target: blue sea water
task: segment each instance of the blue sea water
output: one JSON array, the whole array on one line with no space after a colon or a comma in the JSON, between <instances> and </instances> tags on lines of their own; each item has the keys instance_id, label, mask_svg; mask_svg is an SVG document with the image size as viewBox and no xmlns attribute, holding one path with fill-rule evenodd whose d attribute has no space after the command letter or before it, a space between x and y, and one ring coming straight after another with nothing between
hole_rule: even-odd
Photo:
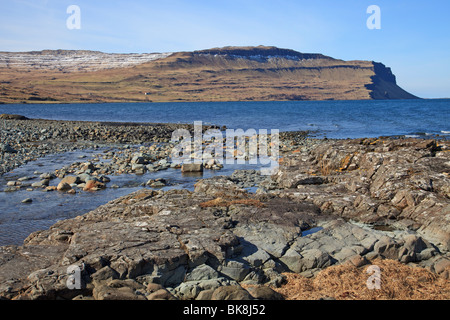
<instances>
[{"instance_id":1,"label":"blue sea water","mask_svg":"<svg viewBox=\"0 0 450 320\"><path fill-rule=\"evenodd\" d=\"M112 103L90 104L16 104L0 105L0 113L8 113L19 114L32 118L63 120L107 121L122 122L185 123L201 121L205 124L214 124L235 129L278 129L282 131L308 130L317 132L317 137L339 138L355 138L402 135L415 136L438 135L445 137L450 135L450 99L424 99L422 100L370 100L348 101L302 101L258 102L186 102L164 103Z\"/></svg>"}]
</instances>

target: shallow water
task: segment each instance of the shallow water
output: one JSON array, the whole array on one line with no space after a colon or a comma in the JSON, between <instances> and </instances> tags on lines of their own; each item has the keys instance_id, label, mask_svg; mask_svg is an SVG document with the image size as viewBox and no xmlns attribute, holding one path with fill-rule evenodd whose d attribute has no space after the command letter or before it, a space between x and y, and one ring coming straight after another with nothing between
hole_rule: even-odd
<instances>
[{"instance_id":1,"label":"shallow water","mask_svg":"<svg viewBox=\"0 0 450 320\"><path fill-rule=\"evenodd\" d=\"M303 231L302 232L302 236L307 236L311 234L315 233L323 229L323 227L314 227L307 230Z\"/></svg>"},{"instance_id":2,"label":"shallow water","mask_svg":"<svg viewBox=\"0 0 450 320\"><path fill-rule=\"evenodd\" d=\"M21 245L26 237L34 231L46 229L59 220L73 218L88 212L110 201L143 188L140 184L145 183L150 179L165 178L170 185L158 189L165 190L175 188L193 190L195 182L202 178L207 178L218 175L231 175L234 170L247 169L258 169L258 166L247 164L237 165L226 165L220 170L209 170L205 169L203 174L182 174L180 170L170 168L165 170L138 175L133 174L113 175L107 175L112 180L107 184L108 188L94 192L83 192L73 195L56 191L48 192L33 188L33 191L26 191L26 187L22 187L19 191L3 192L7 182L26 176L35 178L21 183L23 185L29 185L40 180L38 174L33 174L37 171L41 173L50 172L78 161L83 162L91 160L94 156L104 154L102 149L69 152L62 154L49 155L18 168L13 171L0 176L0 246L7 245ZM21 201L27 198L32 198L32 203L25 204ZM55 178L49 184L56 186L60 180ZM114 184L120 188L110 188ZM79 156L86 156L80 160Z\"/></svg>"}]
</instances>

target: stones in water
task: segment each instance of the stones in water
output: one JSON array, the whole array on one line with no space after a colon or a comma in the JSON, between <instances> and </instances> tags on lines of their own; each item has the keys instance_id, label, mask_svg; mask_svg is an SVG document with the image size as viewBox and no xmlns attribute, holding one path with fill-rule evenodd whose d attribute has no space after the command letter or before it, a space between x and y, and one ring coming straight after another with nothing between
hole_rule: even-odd
<instances>
[{"instance_id":1,"label":"stones in water","mask_svg":"<svg viewBox=\"0 0 450 320\"><path fill-rule=\"evenodd\" d=\"M59 191L67 191L71 189L72 189L71 185L65 182L63 182L61 181L58 185L56 189Z\"/></svg>"},{"instance_id":2,"label":"stones in water","mask_svg":"<svg viewBox=\"0 0 450 320\"><path fill-rule=\"evenodd\" d=\"M203 172L203 164L201 163L184 163L186 164L182 164L181 171L182 172Z\"/></svg>"}]
</instances>

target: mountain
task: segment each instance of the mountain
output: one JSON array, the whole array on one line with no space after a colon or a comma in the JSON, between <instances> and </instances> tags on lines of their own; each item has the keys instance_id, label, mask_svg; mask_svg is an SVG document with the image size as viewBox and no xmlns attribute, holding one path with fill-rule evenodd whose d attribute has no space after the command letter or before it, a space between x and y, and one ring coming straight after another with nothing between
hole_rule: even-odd
<instances>
[{"instance_id":1,"label":"mountain","mask_svg":"<svg viewBox=\"0 0 450 320\"><path fill-rule=\"evenodd\" d=\"M346 61L315 53L301 53L294 50L263 46L256 47L233 47L215 48L189 52L139 54L113 54L94 51L49 50L29 52L0 52L0 102L7 103L38 102L110 102L223 101L319 100L394 99L411 99L418 98L402 89L396 83L396 79L390 68L374 61Z\"/></svg>"}]
</instances>

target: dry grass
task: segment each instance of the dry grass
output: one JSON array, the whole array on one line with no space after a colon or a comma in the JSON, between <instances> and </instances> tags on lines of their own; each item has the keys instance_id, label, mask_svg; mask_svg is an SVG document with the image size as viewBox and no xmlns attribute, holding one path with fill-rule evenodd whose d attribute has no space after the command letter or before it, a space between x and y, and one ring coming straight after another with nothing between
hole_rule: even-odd
<instances>
[{"instance_id":1,"label":"dry grass","mask_svg":"<svg viewBox=\"0 0 450 320\"><path fill-rule=\"evenodd\" d=\"M423 268L417 267L411 267L392 260L376 260L372 262L381 269L381 284L380 289L369 289L366 283L371 274L365 272L369 266L358 268L348 265L332 266L320 272L316 277L309 279L293 273L285 273L288 282L280 288L274 290L282 294L287 300L313 300L326 297L330 297L339 300L445 300L450 299L450 281L443 278Z\"/></svg>"},{"instance_id":2,"label":"dry grass","mask_svg":"<svg viewBox=\"0 0 450 320\"><path fill-rule=\"evenodd\" d=\"M331 165L328 160L325 160L322 158L319 163L320 167L320 172L322 176L326 176L330 175L331 171Z\"/></svg>"}]
</instances>

